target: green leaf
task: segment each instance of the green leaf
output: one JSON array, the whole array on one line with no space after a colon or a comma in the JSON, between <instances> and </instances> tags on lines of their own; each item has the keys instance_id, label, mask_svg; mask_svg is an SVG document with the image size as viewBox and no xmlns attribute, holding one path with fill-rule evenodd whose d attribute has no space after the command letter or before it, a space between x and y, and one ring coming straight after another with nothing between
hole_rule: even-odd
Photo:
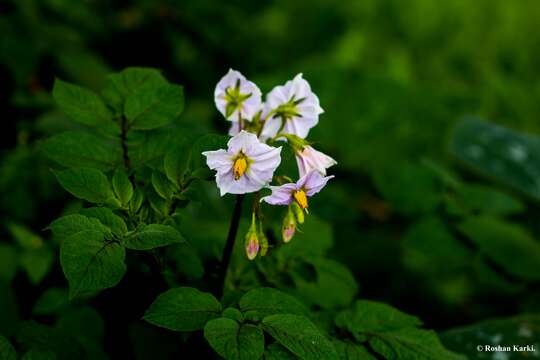
<instances>
[{"instance_id":1,"label":"green leaf","mask_svg":"<svg viewBox=\"0 0 540 360\"><path fill-rule=\"evenodd\" d=\"M466 357L449 351L441 344L435 332L431 331L413 328L403 328L405 329L394 330L377 334L370 339L369 343L372 349L387 359L422 360L465 360Z\"/></svg>"},{"instance_id":2,"label":"green leaf","mask_svg":"<svg viewBox=\"0 0 540 360\"><path fill-rule=\"evenodd\" d=\"M209 321L204 328L204 336L214 350L226 360L255 360L261 358L264 352L264 335L261 329L256 326L249 324L239 325L236 321L225 318L217 318Z\"/></svg>"},{"instance_id":3,"label":"green leaf","mask_svg":"<svg viewBox=\"0 0 540 360\"><path fill-rule=\"evenodd\" d=\"M121 202L124 205L128 204L131 199L133 195L133 186L127 174L123 169L120 168L116 170L112 179L112 183L114 191L117 197Z\"/></svg>"},{"instance_id":4,"label":"green leaf","mask_svg":"<svg viewBox=\"0 0 540 360\"><path fill-rule=\"evenodd\" d=\"M123 113L124 109L124 104L129 97L133 96L137 96L146 88L157 88L167 83L166 79L161 74L158 70L149 68L134 67L130 67L116 74L109 75L104 89L102 93L103 96L110 105L115 108L118 113Z\"/></svg>"},{"instance_id":5,"label":"green leaf","mask_svg":"<svg viewBox=\"0 0 540 360\"><path fill-rule=\"evenodd\" d=\"M7 227L10 233L16 241L20 247L24 249L29 250L39 249L43 247L43 239L25 226L20 224L14 223L8 223Z\"/></svg>"},{"instance_id":6,"label":"green leaf","mask_svg":"<svg viewBox=\"0 0 540 360\"><path fill-rule=\"evenodd\" d=\"M500 220L486 216L482 216L468 219L459 225L459 229L478 246L481 252L485 254L511 274L530 280L540 280L540 244L531 237L521 226L504 222Z\"/></svg>"},{"instance_id":7,"label":"green leaf","mask_svg":"<svg viewBox=\"0 0 540 360\"><path fill-rule=\"evenodd\" d=\"M222 311L222 317L234 320L237 322L243 322L244 320L244 318L241 312L237 309L232 307L229 307Z\"/></svg>"},{"instance_id":8,"label":"green leaf","mask_svg":"<svg viewBox=\"0 0 540 360\"><path fill-rule=\"evenodd\" d=\"M188 143L185 138L179 138L175 143L175 144L171 150L167 152L164 158L164 167L165 173L168 179L174 184L180 186L183 177L188 168L188 162L190 153Z\"/></svg>"},{"instance_id":9,"label":"green leaf","mask_svg":"<svg viewBox=\"0 0 540 360\"><path fill-rule=\"evenodd\" d=\"M15 247L4 243L0 243L0 279L5 280L9 282L15 277L18 267L18 255Z\"/></svg>"},{"instance_id":10,"label":"green leaf","mask_svg":"<svg viewBox=\"0 0 540 360\"><path fill-rule=\"evenodd\" d=\"M114 197L110 184L106 176L100 170L89 168L77 168L61 171L56 173L57 178L62 187L76 197L94 203L104 203L109 199Z\"/></svg>"},{"instance_id":11,"label":"green leaf","mask_svg":"<svg viewBox=\"0 0 540 360\"><path fill-rule=\"evenodd\" d=\"M164 84L157 87L153 85L140 87L138 91L130 95L127 99L125 105L124 112L133 129L140 130L149 130L163 126L173 121L180 115L183 110L184 104L184 95L183 86Z\"/></svg>"},{"instance_id":12,"label":"green leaf","mask_svg":"<svg viewBox=\"0 0 540 360\"><path fill-rule=\"evenodd\" d=\"M153 171L152 176L152 184L157 194L166 200L170 200L173 194L173 190L172 185L166 176L162 173L158 171Z\"/></svg>"},{"instance_id":13,"label":"green leaf","mask_svg":"<svg viewBox=\"0 0 540 360\"><path fill-rule=\"evenodd\" d=\"M57 103L64 113L77 122L91 126L95 126L112 120L112 115L100 97L90 90L56 79L53 89L53 96Z\"/></svg>"},{"instance_id":14,"label":"green leaf","mask_svg":"<svg viewBox=\"0 0 540 360\"><path fill-rule=\"evenodd\" d=\"M338 359L337 354L332 344L316 327L310 320L303 316L287 314L279 314L265 317L262 322L263 329L290 351L302 359Z\"/></svg>"},{"instance_id":15,"label":"green leaf","mask_svg":"<svg viewBox=\"0 0 540 360\"><path fill-rule=\"evenodd\" d=\"M128 229L126 224L122 218L114 213L111 209L103 207L93 207L91 208L85 208L80 210L81 214L89 218L94 218L98 220L109 229L116 235L120 237L126 233Z\"/></svg>"},{"instance_id":16,"label":"green leaf","mask_svg":"<svg viewBox=\"0 0 540 360\"><path fill-rule=\"evenodd\" d=\"M50 315L58 312L68 307L69 305L69 294L67 289L61 288L49 288L39 297L33 309L33 314L38 315Z\"/></svg>"},{"instance_id":17,"label":"green leaf","mask_svg":"<svg viewBox=\"0 0 540 360\"><path fill-rule=\"evenodd\" d=\"M59 164L68 167L84 167L95 168L102 171L108 171L112 169L122 162L122 154L120 144L86 132L69 131L50 137L41 144L41 148L48 157Z\"/></svg>"},{"instance_id":18,"label":"green leaf","mask_svg":"<svg viewBox=\"0 0 540 360\"><path fill-rule=\"evenodd\" d=\"M169 290L159 295L146 312L143 319L154 325L176 331L191 331L203 329L205 324L210 320L219 317L222 310L221 305L215 297L208 293L202 292L194 288L184 287Z\"/></svg>"},{"instance_id":19,"label":"green leaf","mask_svg":"<svg viewBox=\"0 0 540 360\"><path fill-rule=\"evenodd\" d=\"M167 225L151 224L138 229L133 233L127 236L124 241L124 247L135 250L148 250L177 243L181 243L185 241L181 233L171 226Z\"/></svg>"},{"instance_id":20,"label":"green leaf","mask_svg":"<svg viewBox=\"0 0 540 360\"><path fill-rule=\"evenodd\" d=\"M333 343L340 360L376 360L376 357L370 354L368 350L362 345L360 345L348 340L340 340L334 339Z\"/></svg>"},{"instance_id":21,"label":"green leaf","mask_svg":"<svg viewBox=\"0 0 540 360\"><path fill-rule=\"evenodd\" d=\"M264 354L264 359L267 360L293 360L298 359L298 358L284 347L278 343L273 343L268 346Z\"/></svg>"},{"instance_id":22,"label":"green leaf","mask_svg":"<svg viewBox=\"0 0 540 360\"><path fill-rule=\"evenodd\" d=\"M280 314L286 314L307 315L307 308L295 298L287 294L281 292L275 289L266 287L254 289L248 292L240 299L239 304L240 310L244 312L252 311L256 311L261 319L269 315Z\"/></svg>"},{"instance_id":23,"label":"green leaf","mask_svg":"<svg viewBox=\"0 0 540 360\"><path fill-rule=\"evenodd\" d=\"M31 283L35 285L39 284L49 272L54 262L54 255L52 251L48 248L43 248L36 250L30 250L26 251L21 254L19 259L21 267L25 270Z\"/></svg>"},{"instance_id":24,"label":"green leaf","mask_svg":"<svg viewBox=\"0 0 540 360\"><path fill-rule=\"evenodd\" d=\"M469 185L468 184L460 187L454 196L447 197L446 202L447 209L451 213L459 215L466 215L479 213L503 216L519 213L524 210L524 206L521 202L506 194L490 187L478 185Z\"/></svg>"},{"instance_id":25,"label":"green leaf","mask_svg":"<svg viewBox=\"0 0 540 360\"><path fill-rule=\"evenodd\" d=\"M38 353L36 356L46 356L42 353L49 353L57 356L58 359L79 359L84 358L83 349L70 335L72 334L66 334L58 329L31 321L26 321L21 324L17 337L17 343L24 349L29 349ZM45 358L49 359L50 357Z\"/></svg>"},{"instance_id":26,"label":"green leaf","mask_svg":"<svg viewBox=\"0 0 540 360\"><path fill-rule=\"evenodd\" d=\"M467 119L457 126L453 133L451 145L451 152L462 161L476 170L539 200L540 196L540 186L538 186L538 175L540 171L540 138L520 133L492 124L473 119Z\"/></svg>"},{"instance_id":27,"label":"green leaf","mask_svg":"<svg viewBox=\"0 0 540 360\"><path fill-rule=\"evenodd\" d=\"M306 277L300 272L292 271L292 276L296 287L294 294L308 304L312 304L317 305L325 309L332 309L338 307L348 306L354 299L358 291L358 286L354 277L347 267L336 261L324 258L317 258L313 259L307 259L303 265L312 265L315 271L315 281ZM300 239L295 239L295 241L300 241ZM300 265L300 269L304 268Z\"/></svg>"},{"instance_id":28,"label":"green leaf","mask_svg":"<svg viewBox=\"0 0 540 360\"><path fill-rule=\"evenodd\" d=\"M355 335L389 331L403 328L420 326L422 323L417 317L404 313L386 304L367 300L356 301L352 309L340 312L336 318L336 325L341 328L346 329Z\"/></svg>"},{"instance_id":29,"label":"green leaf","mask_svg":"<svg viewBox=\"0 0 540 360\"><path fill-rule=\"evenodd\" d=\"M508 318L491 319L474 324L446 331L440 334L441 342L448 348L453 351L458 351L463 353L473 359L478 357L477 345L488 345L506 347L533 345L538 349L540 345L540 315L536 314L525 314L519 316ZM515 354L517 359L522 357L517 353L507 353L512 355L509 359Z\"/></svg>"},{"instance_id":30,"label":"green leaf","mask_svg":"<svg viewBox=\"0 0 540 360\"><path fill-rule=\"evenodd\" d=\"M121 280L125 273L126 267L124 261L125 255L125 251L122 246L115 242L105 240L102 232L91 230L86 230L74 234L66 238L62 244L60 252L60 258L62 267L70 286L70 299L90 293L115 286Z\"/></svg>"},{"instance_id":31,"label":"green leaf","mask_svg":"<svg viewBox=\"0 0 540 360\"><path fill-rule=\"evenodd\" d=\"M0 359L5 360L17 360L17 354L15 350L9 341L4 336L0 335Z\"/></svg>"},{"instance_id":32,"label":"green leaf","mask_svg":"<svg viewBox=\"0 0 540 360\"><path fill-rule=\"evenodd\" d=\"M87 217L79 214L74 214L70 215L67 215L54 221L49 225L48 229L51 229L55 238L62 241L71 236L84 231L98 231L110 237L110 230L96 219Z\"/></svg>"}]
</instances>

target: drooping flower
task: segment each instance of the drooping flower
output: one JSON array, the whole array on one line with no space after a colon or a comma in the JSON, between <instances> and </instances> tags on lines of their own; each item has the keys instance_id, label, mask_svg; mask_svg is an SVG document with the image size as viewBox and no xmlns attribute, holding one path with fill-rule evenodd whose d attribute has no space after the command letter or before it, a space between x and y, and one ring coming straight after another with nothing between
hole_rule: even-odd
<instances>
[{"instance_id":1,"label":"drooping flower","mask_svg":"<svg viewBox=\"0 0 540 360\"><path fill-rule=\"evenodd\" d=\"M227 193L236 194L241 194L254 192L259 190L268 184L272 179L274 171L279 165L281 161L280 153L282 147L276 148L260 142L256 135L245 131L242 131L229 140L227 150L223 149L215 151L207 151L202 153L207 159L207 164L210 169L217 171L216 176L216 182L222 196Z\"/></svg>"},{"instance_id":2,"label":"drooping flower","mask_svg":"<svg viewBox=\"0 0 540 360\"><path fill-rule=\"evenodd\" d=\"M255 215L253 212L252 217L252 222L250 227L245 237L245 246L246 254L249 260L254 260L259 252L260 248L260 244L258 236L259 235L255 221Z\"/></svg>"},{"instance_id":3,"label":"drooping flower","mask_svg":"<svg viewBox=\"0 0 540 360\"><path fill-rule=\"evenodd\" d=\"M316 150L311 146L307 145L297 151L295 155L298 167L300 177L301 177L307 174L312 170L316 170L322 174L322 175L326 175L326 169L338 163L335 160L329 156L321 152Z\"/></svg>"},{"instance_id":4,"label":"drooping flower","mask_svg":"<svg viewBox=\"0 0 540 360\"><path fill-rule=\"evenodd\" d=\"M320 106L318 97L311 90L309 83L299 73L293 80L286 81L285 85L275 87L266 97L266 110L271 116L266 122L262 133L263 137L271 138L275 136L279 133L292 134L304 138L308 135L309 130L317 124L319 120L319 115L325 111Z\"/></svg>"},{"instance_id":5,"label":"drooping flower","mask_svg":"<svg viewBox=\"0 0 540 360\"><path fill-rule=\"evenodd\" d=\"M289 208L283 220L282 227L282 238L284 243L286 243L290 241L293 237L296 231L296 226L297 226L295 217L292 211L289 206Z\"/></svg>"},{"instance_id":6,"label":"drooping flower","mask_svg":"<svg viewBox=\"0 0 540 360\"><path fill-rule=\"evenodd\" d=\"M220 80L216 86L214 93L215 104L217 108L227 120L235 122L244 121L250 121L256 113L261 108L261 93L258 87L252 82L246 79L240 72L230 69L228 73Z\"/></svg>"},{"instance_id":7,"label":"drooping flower","mask_svg":"<svg viewBox=\"0 0 540 360\"><path fill-rule=\"evenodd\" d=\"M308 208L308 198L311 197L320 191L333 176L323 177L317 170L313 170L301 178L295 183L290 183L279 186L271 186L270 188L272 191L271 195L262 198L261 201L264 201L272 205L289 205L294 202L302 209L304 210Z\"/></svg>"}]
</instances>

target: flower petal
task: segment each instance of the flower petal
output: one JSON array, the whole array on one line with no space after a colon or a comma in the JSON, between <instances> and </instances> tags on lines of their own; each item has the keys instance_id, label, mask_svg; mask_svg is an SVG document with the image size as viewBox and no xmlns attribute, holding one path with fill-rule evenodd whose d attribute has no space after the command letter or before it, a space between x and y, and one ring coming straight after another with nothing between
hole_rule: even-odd
<instances>
[{"instance_id":1,"label":"flower petal","mask_svg":"<svg viewBox=\"0 0 540 360\"><path fill-rule=\"evenodd\" d=\"M268 204L275 205L288 205L293 201L292 192L297 189L296 184L291 183L278 186L271 186L270 188L272 191L271 195L262 198L261 201L267 202Z\"/></svg>"},{"instance_id":2,"label":"flower petal","mask_svg":"<svg viewBox=\"0 0 540 360\"><path fill-rule=\"evenodd\" d=\"M306 190L306 195L310 197L319 192L326 185L328 181L334 177L333 175L324 177L316 170L312 170L306 175L301 178L297 183L297 187L302 187Z\"/></svg>"},{"instance_id":3,"label":"flower petal","mask_svg":"<svg viewBox=\"0 0 540 360\"><path fill-rule=\"evenodd\" d=\"M220 172L226 171L232 167L232 157L225 149L219 149L221 150L203 152L202 155L206 156L207 162L208 167L213 170Z\"/></svg>"}]
</instances>

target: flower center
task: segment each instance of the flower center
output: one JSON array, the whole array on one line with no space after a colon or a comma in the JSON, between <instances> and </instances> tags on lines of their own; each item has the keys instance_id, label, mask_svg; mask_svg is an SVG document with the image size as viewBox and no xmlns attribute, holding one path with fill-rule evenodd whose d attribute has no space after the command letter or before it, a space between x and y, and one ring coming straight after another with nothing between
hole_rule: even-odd
<instances>
[{"instance_id":1,"label":"flower center","mask_svg":"<svg viewBox=\"0 0 540 360\"><path fill-rule=\"evenodd\" d=\"M290 119L294 117L302 117L297 107L301 103L306 99L303 98L296 100L294 95L288 102L281 105L276 109L274 117L279 117L285 120Z\"/></svg>"},{"instance_id":2,"label":"flower center","mask_svg":"<svg viewBox=\"0 0 540 360\"><path fill-rule=\"evenodd\" d=\"M240 83L239 79L236 83L235 87L229 87L225 90L226 112L227 117L231 115L235 110L240 109L244 101L251 97L252 93L244 94L240 92Z\"/></svg>"},{"instance_id":3,"label":"flower center","mask_svg":"<svg viewBox=\"0 0 540 360\"><path fill-rule=\"evenodd\" d=\"M298 191L294 191L293 196L296 201L300 206L303 210L304 209L308 208L308 203L307 196L304 190L296 190Z\"/></svg>"},{"instance_id":4,"label":"flower center","mask_svg":"<svg viewBox=\"0 0 540 360\"><path fill-rule=\"evenodd\" d=\"M243 176L247 169L248 165L247 159L243 154L239 154L241 155L234 161L233 168L234 178L235 180L239 180L241 176Z\"/></svg>"}]
</instances>

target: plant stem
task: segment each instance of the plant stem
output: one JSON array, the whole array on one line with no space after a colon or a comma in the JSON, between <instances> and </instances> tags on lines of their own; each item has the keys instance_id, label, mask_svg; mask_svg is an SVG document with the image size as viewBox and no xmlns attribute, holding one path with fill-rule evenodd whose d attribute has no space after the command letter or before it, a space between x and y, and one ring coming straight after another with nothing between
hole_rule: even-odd
<instances>
[{"instance_id":1,"label":"plant stem","mask_svg":"<svg viewBox=\"0 0 540 360\"><path fill-rule=\"evenodd\" d=\"M120 137L123 155L123 159L124 165L128 171L131 167L131 164L128 153L127 140L128 125L127 120L123 115L120 120L121 124L121 132Z\"/></svg>"},{"instance_id":2,"label":"plant stem","mask_svg":"<svg viewBox=\"0 0 540 360\"><path fill-rule=\"evenodd\" d=\"M230 224L227 238L225 246L223 253L219 276L218 281L218 285L217 296L219 299L222 297L224 290L226 277L234 245L238 230L242 209L242 204L245 194L241 194L237 195L235 204Z\"/></svg>"}]
</instances>

